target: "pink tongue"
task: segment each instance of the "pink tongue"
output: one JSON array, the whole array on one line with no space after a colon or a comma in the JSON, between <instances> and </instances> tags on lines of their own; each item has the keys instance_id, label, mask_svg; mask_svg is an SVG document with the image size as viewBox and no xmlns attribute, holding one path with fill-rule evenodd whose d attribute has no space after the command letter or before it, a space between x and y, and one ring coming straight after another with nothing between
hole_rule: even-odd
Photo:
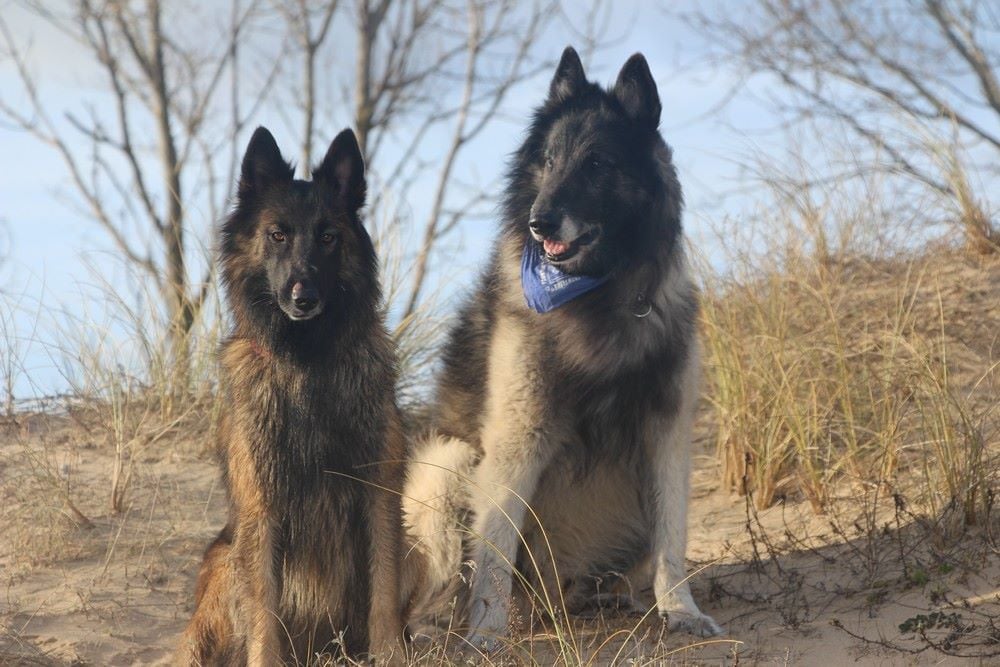
<instances>
[{"instance_id":1,"label":"pink tongue","mask_svg":"<svg viewBox=\"0 0 1000 667\"><path fill-rule=\"evenodd\" d=\"M561 242L549 240L543 240L543 248L546 253L550 255L557 256L565 252L569 249L569 244Z\"/></svg>"}]
</instances>

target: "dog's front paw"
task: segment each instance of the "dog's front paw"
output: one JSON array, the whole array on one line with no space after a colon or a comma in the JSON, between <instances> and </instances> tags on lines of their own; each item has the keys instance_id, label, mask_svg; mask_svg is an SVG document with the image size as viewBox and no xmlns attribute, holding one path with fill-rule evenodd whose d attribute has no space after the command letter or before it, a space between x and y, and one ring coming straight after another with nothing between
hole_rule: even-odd
<instances>
[{"instance_id":1,"label":"dog's front paw","mask_svg":"<svg viewBox=\"0 0 1000 667\"><path fill-rule=\"evenodd\" d=\"M504 645L502 634L476 630L468 633L464 639L469 649L483 654L488 656L497 654L503 649Z\"/></svg>"},{"instance_id":2,"label":"dog's front paw","mask_svg":"<svg viewBox=\"0 0 1000 667\"><path fill-rule=\"evenodd\" d=\"M406 647L402 642L390 641L377 641L372 643L372 651L369 656L371 663L377 667L402 667L409 664Z\"/></svg>"},{"instance_id":3,"label":"dog's front paw","mask_svg":"<svg viewBox=\"0 0 1000 667\"><path fill-rule=\"evenodd\" d=\"M683 609L661 612L661 617L665 620L668 630L672 633L684 632L701 637L710 637L724 635L726 631L709 616L697 611L691 611Z\"/></svg>"},{"instance_id":4,"label":"dog's front paw","mask_svg":"<svg viewBox=\"0 0 1000 667\"><path fill-rule=\"evenodd\" d=\"M502 647L505 630L498 621L500 616L496 607L491 605L491 601L483 598L477 598L471 603L469 616L470 628L465 638L466 643L473 649L488 654L497 653Z\"/></svg>"},{"instance_id":5,"label":"dog's front paw","mask_svg":"<svg viewBox=\"0 0 1000 667\"><path fill-rule=\"evenodd\" d=\"M570 614L586 619L592 619L600 617L606 613L630 616L643 616L649 609L630 595L622 593L599 593L579 601L570 607Z\"/></svg>"}]
</instances>

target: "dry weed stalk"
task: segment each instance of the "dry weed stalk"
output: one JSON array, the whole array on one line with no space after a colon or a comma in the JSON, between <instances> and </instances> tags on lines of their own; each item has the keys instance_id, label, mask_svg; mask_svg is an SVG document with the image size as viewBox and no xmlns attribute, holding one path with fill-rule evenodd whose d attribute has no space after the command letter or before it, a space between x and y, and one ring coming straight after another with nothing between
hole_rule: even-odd
<instances>
[{"instance_id":1,"label":"dry weed stalk","mask_svg":"<svg viewBox=\"0 0 1000 667\"><path fill-rule=\"evenodd\" d=\"M803 494L818 513L825 510L835 490L845 483L894 487L902 471L922 470L924 486L919 495L934 515L957 503L966 524L981 523L990 479L997 476L996 452L990 453L983 402L994 367L981 369L973 387L962 387L953 376L951 353L956 340L946 330L949 305L931 276L938 267L930 256L866 257L848 243L831 249L829 239L850 239L836 230L879 223L880 202L863 202L856 210L811 204L811 192L782 182L774 200L778 203L765 220L770 233L757 241L751 254L726 248L732 266L727 277L706 270L703 316L710 398L719 418L717 444L725 488L752 493L759 508L768 507L785 494ZM826 195L827 202L837 195L837 184ZM845 200L852 195L846 187L839 195Z\"/></svg>"}]
</instances>

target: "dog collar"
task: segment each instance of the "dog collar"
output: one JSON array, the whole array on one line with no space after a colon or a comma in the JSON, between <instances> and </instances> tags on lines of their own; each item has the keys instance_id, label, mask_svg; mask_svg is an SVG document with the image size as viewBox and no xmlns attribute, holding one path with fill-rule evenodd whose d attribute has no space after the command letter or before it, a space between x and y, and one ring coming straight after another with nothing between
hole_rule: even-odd
<instances>
[{"instance_id":1,"label":"dog collar","mask_svg":"<svg viewBox=\"0 0 1000 667\"><path fill-rule=\"evenodd\" d=\"M567 274L544 260L540 246L529 240L522 254L521 271L522 285L527 306L538 313L546 313L594 289L607 281L608 276L596 277Z\"/></svg>"}]
</instances>

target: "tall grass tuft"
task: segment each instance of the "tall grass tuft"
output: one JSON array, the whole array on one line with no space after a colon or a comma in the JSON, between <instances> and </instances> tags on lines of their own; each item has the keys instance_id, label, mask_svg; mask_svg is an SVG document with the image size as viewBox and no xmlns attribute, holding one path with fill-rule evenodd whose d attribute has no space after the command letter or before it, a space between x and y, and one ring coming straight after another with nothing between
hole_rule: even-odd
<instances>
[{"instance_id":1,"label":"tall grass tuft","mask_svg":"<svg viewBox=\"0 0 1000 667\"><path fill-rule=\"evenodd\" d=\"M63 314L60 320L49 325L55 339L45 343L67 387L65 411L114 451L113 463L108 473L109 509L119 514L125 511L139 453L166 440L195 441L195 451L208 448L219 411L215 354L223 324L217 290L213 284L201 316L188 334L191 353L190 385L180 402L166 336L167 324L153 288L141 288L132 292L114 289L108 279L98 277L92 295L83 295L80 308L75 314ZM126 266L124 284L131 286L149 285L138 276L130 275Z\"/></svg>"},{"instance_id":2,"label":"tall grass tuft","mask_svg":"<svg viewBox=\"0 0 1000 667\"><path fill-rule=\"evenodd\" d=\"M923 479L919 497L934 515L956 506L967 525L981 521L990 501L988 488L998 469L996 443L989 444L992 407L985 392L994 369L987 360L952 359L953 348L965 346L950 324L959 308L951 305L937 276L954 262L955 252L942 248L942 260L929 253L920 256L866 257L847 248L831 252L823 235L815 245L807 242L817 221L797 217L802 208L782 211L785 238L807 239L798 243L776 243L774 238L737 258L727 276L704 272L703 320L709 397L718 418L717 447L725 488L751 495L760 509L785 496L806 497L816 512L824 512L837 492L852 483L896 489L902 477Z\"/></svg>"}]
</instances>

